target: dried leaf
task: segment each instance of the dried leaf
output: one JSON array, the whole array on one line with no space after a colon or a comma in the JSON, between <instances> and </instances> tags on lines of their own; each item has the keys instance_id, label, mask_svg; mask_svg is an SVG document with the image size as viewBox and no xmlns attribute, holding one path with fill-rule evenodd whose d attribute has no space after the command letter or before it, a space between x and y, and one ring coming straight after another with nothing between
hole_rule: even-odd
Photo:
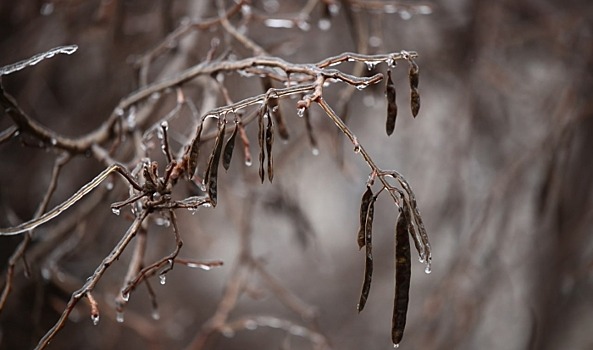
<instances>
[{"instance_id":1,"label":"dried leaf","mask_svg":"<svg viewBox=\"0 0 593 350\"><path fill-rule=\"evenodd\" d=\"M207 186L207 190L212 206L215 207L217 203L217 183L218 167L221 156L224 134L225 134L226 122L220 120L218 134L215 140L214 148L209 160L205 178L204 180Z\"/></svg>"},{"instance_id":2,"label":"dried leaf","mask_svg":"<svg viewBox=\"0 0 593 350\"><path fill-rule=\"evenodd\" d=\"M273 122L271 117L269 117L268 120L265 137L267 156L268 161L267 164L268 178L271 184L273 178L273 164L272 149L274 138L274 133Z\"/></svg>"},{"instance_id":3,"label":"dried leaf","mask_svg":"<svg viewBox=\"0 0 593 350\"><path fill-rule=\"evenodd\" d=\"M371 200L373 196L373 193L369 185L367 188L361 199L360 212L360 224L357 237L357 241L360 250L365 244L365 226L368 208Z\"/></svg>"},{"instance_id":4,"label":"dried leaf","mask_svg":"<svg viewBox=\"0 0 593 350\"><path fill-rule=\"evenodd\" d=\"M365 268L363 284L360 298L357 306L358 312L362 311L366 303L368 296L370 292L373 270L372 243L372 228L374 213L374 205L376 198L375 196L372 196L369 201L365 221L365 231L364 229L365 245L366 249L365 254Z\"/></svg>"},{"instance_id":5,"label":"dried leaf","mask_svg":"<svg viewBox=\"0 0 593 350\"><path fill-rule=\"evenodd\" d=\"M390 69L387 72L388 77L386 85L386 89L385 91L387 102L387 114L386 129L387 135L391 135L393 133L395 126L397 114L396 93L395 85L393 83Z\"/></svg>"},{"instance_id":6,"label":"dried leaf","mask_svg":"<svg viewBox=\"0 0 593 350\"><path fill-rule=\"evenodd\" d=\"M405 206L406 209L400 211L396 225L395 236L395 292L392 325L392 341L394 345L398 345L402 340L406 323L406 319L409 300L409 293L411 277L411 264L410 245L408 228L410 224L409 209Z\"/></svg>"},{"instance_id":7,"label":"dried leaf","mask_svg":"<svg viewBox=\"0 0 593 350\"><path fill-rule=\"evenodd\" d=\"M259 174L262 184L264 181L265 172L264 165L265 157L264 142L265 138L264 115L266 107L267 106L263 106L258 113L258 124L259 128L258 133L258 138L260 150L259 157Z\"/></svg>"},{"instance_id":8,"label":"dried leaf","mask_svg":"<svg viewBox=\"0 0 593 350\"><path fill-rule=\"evenodd\" d=\"M188 177L190 180L194 176L197 168L199 153L199 145L202 131L203 127L203 123L200 123L197 128L195 136L188 151L187 161Z\"/></svg>"},{"instance_id":9,"label":"dried leaf","mask_svg":"<svg viewBox=\"0 0 593 350\"><path fill-rule=\"evenodd\" d=\"M223 155L223 166L227 172L228 170L231 162L234 149L236 136L239 128L238 123L235 123L235 129L234 129L232 134L227 141L227 142L224 148Z\"/></svg>"}]
</instances>

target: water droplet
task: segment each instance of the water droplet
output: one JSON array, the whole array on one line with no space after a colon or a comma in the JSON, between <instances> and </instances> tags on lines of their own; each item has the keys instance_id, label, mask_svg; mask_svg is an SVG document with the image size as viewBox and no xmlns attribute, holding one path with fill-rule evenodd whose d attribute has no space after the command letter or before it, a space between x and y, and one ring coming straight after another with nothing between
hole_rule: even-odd
<instances>
[{"instance_id":1,"label":"water droplet","mask_svg":"<svg viewBox=\"0 0 593 350\"><path fill-rule=\"evenodd\" d=\"M161 285L165 285L166 283L166 275L159 275L160 283Z\"/></svg>"},{"instance_id":2,"label":"water droplet","mask_svg":"<svg viewBox=\"0 0 593 350\"><path fill-rule=\"evenodd\" d=\"M111 209L113 213L113 214L118 215L120 215L120 209L115 207L112 207Z\"/></svg>"},{"instance_id":3,"label":"water droplet","mask_svg":"<svg viewBox=\"0 0 593 350\"><path fill-rule=\"evenodd\" d=\"M318 21L318 26L320 30L326 31L330 29L331 27L331 21L328 19L323 18Z\"/></svg>"},{"instance_id":4,"label":"water droplet","mask_svg":"<svg viewBox=\"0 0 593 350\"><path fill-rule=\"evenodd\" d=\"M53 3L49 2L47 3L45 3L41 6L40 13L43 16L47 16L52 14L55 8Z\"/></svg>"},{"instance_id":5,"label":"water droplet","mask_svg":"<svg viewBox=\"0 0 593 350\"><path fill-rule=\"evenodd\" d=\"M126 302L130 301L129 300L130 295L129 291L128 293L123 293L122 291L122 299Z\"/></svg>"},{"instance_id":6,"label":"water droplet","mask_svg":"<svg viewBox=\"0 0 593 350\"><path fill-rule=\"evenodd\" d=\"M426 274L430 274L432 272L431 267L431 263L427 263L424 271L425 271Z\"/></svg>"},{"instance_id":7,"label":"water droplet","mask_svg":"<svg viewBox=\"0 0 593 350\"><path fill-rule=\"evenodd\" d=\"M298 117L304 117L305 109L305 107L302 107L297 109L297 113Z\"/></svg>"},{"instance_id":8,"label":"water droplet","mask_svg":"<svg viewBox=\"0 0 593 350\"><path fill-rule=\"evenodd\" d=\"M99 324L100 318L99 314L93 314L91 315L91 319L92 321L94 326L97 326Z\"/></svg>"},{"instance_id":9,"label":"water droplet","mask_svg":"<svg viewBox=\"0 0 593 350\"><path fill-rule=\"evenodd\" d=\"M257 329L258 325L254 320L247 320L246 322L245 320L245 325L244 325L247 330L253 330Z\"/></svg>"},{"instance_id":10,"label":"water droplet","mask_svg":"<svg viewBox=\"0 0 593 350\"><path fill-rule=\"evenodd\" d=\"M119 311L116 314L116 321L119 323L123 323L124 321L124 313Z\"/></svg>"},{"instance_id":11,"label":"water droplet","mask_svg":"<svg viewBox=\"0 0 593 350\"><path fill-rule=\"evenodd\" d=\"M368 69L369 71L375 68L377 64L377 62L369 61L365 62L365 63L367 67L367 71Z\"/></svg>"},{"instance_id":12,"label":"water droplet","mask_svg":"<svg viewBox=\"0 0 593 350\"><path fill-rule=\"evenodd\" d=\"M160 318L160 314L158 310L159 309L153 309L151 315L154 320L159 320Z\"/></svg>"},{"instance_id":13,"label":"water droplet","mask_svg":"<svg viewBox=\"0 0 593 350\"><path fill-rule=\"evenodd\" d=\"M355 145L353 151L356 153L360 153L361 149L360 145Z\"/></svg>"},{"instance_id":14,"label":"water droplet","mask_svg":"<svg viewBox=\"0 0 593 350\"><path fill-rule=\"evenodd\" d=\"M168 121L164 120L166 121L161 122L161 124L160 124L163 129L168 130L169 126Z\"/></svg>"},{"instance_id":15,"label":"water droplet","mask_svg":"<svg viewBox=\"0 0 593 350\"><path fill-rule=\"evenodd\" d=\"M399 345L399 343L395 344L392 346L395 348L399 348L400 343Z\"/></svg>"},{"instance_id":16,"label":"water droplet","mask_svg":"<svg viewBox=\"0 0 593 350\"><path fill-rule=\"evenodd\" d=\"M106 183L106 188L109 192L110 191L114 188L114 183L110 181Z\"/></svg>"},{"instance_id":17,"label":"water droplet","mask_svg":"<svg viewBox=\"0 0 593 350\"><path fill-rule=\"evenodd\" d=\"M307 21L303 20L299 20L297 23L298 28L302 30L303 31L309 31L310 29L310 25Z\"/></svg>"},{"instance_id":18,"label":"water droplet","mask_svg":"<svg viewBox=\"0 0 593 350\"><path fill-rule=\"evenodd\" d=\"M234 330L229 327L224 327L222 331L223 336L227 337L228 338L232 338L235 334Z\"/></svg>"},{"instance_id":19,"label":"water droplet","mask_svg":"<svg viewBox=\"0 0 593 350\"><path fill-rule=\"evenodd\" d=\"M169 227L170 225L170 220L166 218L158 217L155 219L155 223L158 227L159 226Z\"/></svg>"},{"instance_id":20,"label":"water droplet","mask_svg":"<svg viewBox=\"0 0 593 350\"><path fill-rule=\"evenodd\" d=\"M313 147L312 149L312 153L314 156L318 156L320 153L319 149L317 147Z\"/></svg>"},{"instance_id":21,"label":"water droplet","mask_svg":"<svg viewBox=\"0 0 593 350\"><path fill-rule=\"evenodd\" d=\"M117 116L121 116L120 117L124 115L124 110L122 108L118 107L115 109L115 113Z\"/></svg>"},{"instance_id":22,"label":"water droplet","mask_svg":"<svg viewBox=\"0 0 593 350\"><path fill-rule=\"evenodd\" d=\"M245 161L245 165L249 167L251 167L253 163L252 160L253 159L246 159Z\"/></svg>"},{"instance_id":23,"label":"water droplet","mask_svg":"<svg viewBox=\"0 0 593 350\"><path fill-rule=\"evenodd\" d=\"M400 17L404 20L408 20L411 19L412 16L410 12L406 10L403 10L399 11L399 13Z\"/></svg>"}]
</instances>

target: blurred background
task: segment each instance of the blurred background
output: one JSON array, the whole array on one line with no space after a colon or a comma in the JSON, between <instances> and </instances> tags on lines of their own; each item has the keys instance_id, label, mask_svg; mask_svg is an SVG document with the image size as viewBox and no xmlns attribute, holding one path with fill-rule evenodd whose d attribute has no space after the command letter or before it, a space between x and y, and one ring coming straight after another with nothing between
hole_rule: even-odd
<instances>
[{"instance_id":1,"label":"blurred background","mask_svg":"<svg viewBox=\"0 0 593 350\"><path fill-rule=\"evenodd\" d=\"M593 2L529 0L415 2L342 0L337 2L256 0L229 19L245 35L271 54L296 63L313 63L346 51L385 53L406 50L419 52L421 110L417 118L411 118L406 63L393 69L399 112L395 133L386 137L384 83L351 92L346 104L340 99L344 86L335 83L323 91L326 100L338 110L380 167L402 172L415 191L433 249L432 274L425 274L414 250L408 321L401 349L593 349L593 239L593 192L590 183L593 178ZM130 260L131 247L110 268L94 290L102 314L98 326L92 325L87 304L81 301L49 349L195 349L234 281L243 280L242 293L229 309L227 323L238 327L208 334L204 349L304 349L330 347L337 349L389 349L394 286L393 239L397 208L386 196L378 197L374 223L375 273L367 307L359 315L356 310L364 267L364 253L357 248L358 211L369 169L318 106L309 110L320 153L314 156L294 100L286 99L280 105L292 137L286 142L276 141L274 183L259 184L256 165L247 168L237 154L228 173L220 174L220 205L193 213L178 211L179 227L185 244L180 256L205 260L224 260L224 266L207 271L176 265L162 286L156 276L150 282L158 303L159 317L154 318L149 293L142 285L131 295L123 324L116 321L115 303ZM61 45L78 44L79 50L71 56L60 55L19 72L2 77L4 88L32 118L62 135L82 136L101 126L122 98L139 88L137 62L187 20L216 19L221 9L233 8L233 1L75 0L0 2L0 67ZM114 216L108 204L126 198L127 185L114 176L115 189L102 186L54 222L38 229L26 255L29 268L17 261L12 290L0 315L0 349L32 349L59 317L73 291L79 288L114 246L131 222L124 215ZM32 217L45 192L58 151L19 136L0 144L0 225L5 228ZM219 25L205 30L192 30L153 61L147 74L148 81L157 81L204 61L216 41L235 58L251 57L252 52L228 37ZM106 167L94 158L79 155L65 165L49 207L57 205ZM154 220L148 228L146 260L150 262L170 253L174 245L171 230ZM201 111L225 104L219 93L198 79L184 85L184 93ZM234 101L263 92L259 79L228 73L223 81ZM171 123L172 148L182 150L192 113L186 108ZM0 260L3 286L9 258L23 237L1 237ZM175 92L156 97L152 120L156 122L175 107ZM247 245L259 268L242 269L241 253ZM247 125L255 160L258 154L255 125ZM13 122L2 113L0 129L8 129ZM378 66L361 74L385 73L386 66ZM114 157L122 163L132 160L124 151ZM357 69L352 63L335 67L350 72ZM160 161L158 139L152 153Z\"/></svg>"}]
</instances>

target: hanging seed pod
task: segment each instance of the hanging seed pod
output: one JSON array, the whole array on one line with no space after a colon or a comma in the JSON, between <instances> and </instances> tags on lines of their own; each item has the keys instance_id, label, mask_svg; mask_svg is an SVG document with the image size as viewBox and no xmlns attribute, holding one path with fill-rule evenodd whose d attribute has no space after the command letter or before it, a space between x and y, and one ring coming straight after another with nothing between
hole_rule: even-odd
<instances>
[{"instance_id":1,"label":"hanging seed pod","mask_svg":"<svg viewBox=\"0 0 593 350\"><path fill-rule=\"evenodd\" d=\"M400 343L403 337L406 321L407 312L409 300L409 293L411 277L411 264L410 245L408 227L409 229L409 210L406 206L404 210L400 209L395 231L395 292L392 325L392 341L395 347Z\"/></svg>"},{"instance_id":2,"label":"hanging seed pod","mask_svg":"<svg viewBox=\"0 0 593 350\"><path fill-rule=\"evenodd\" d=\"M258 113L258 124L259 128L258 133L258 138L260 150L259 157L259 175L263 185L265 173L264 165L265 157L264 141L265 139L265 134L264 117L266 106L264 105Z\"/></svg>"},{"instance_id":3,"label":"hanging seed pod","mask_svg":"<svg viewBox=\"0 0 593 350\"><path fill-rule=\"evenodd\" d=\"M289 134L283 117L281 113L280 107L278 103L279 100L276 98L269 98L267 103L268 103L269 110L271 115L274 119L277 125L279 134L282 140L289 140ZM262 79L262 83L263 87L266 92L273 88L272 84L272 80L267 76Z\"/></svg>"},{"instance_id":4,"label":"hanging seed pod","mask_svg":"<svg viewBox=\"0 0 593 350\"><path fill-rule=\"evenodd\" d=\"M226 122L224 121L219 121L219 129L218 134L215 140L214 148L209 160L204 181L207 186L207 190L212 206L215 207L217 203L217 183L218 167L221 156L224 134L225 134Z\"/></svg>"},{"instance_id":5,"label":"hanging seed pod","mask_svg":"<svg viewBox=\"0 0 593 350\"><path fill-rule=\"evenodd\" d=\"M410 104L413 117L416 117L419 111L420 107L420 96L418 92L419 76L419 69L416 63L412 60L410 60L409 81L410 81L411 95Z\"/></svg>"},{"instance_id":6,"label":"hanging seed pod","mask_svg":"<svg viewBox=\"0 0 593 350\"><path fill-rule=\"evenodd\" d=\"M196 134L187 153L187 159L188 179L192 179L195 174L197 168L199 153L199 145L202 131L203 127L203 121L197 126Z\"/></svg>"},{"instance_id":7,"label":"hanging seed pod","mask_svg":"<svg viewBox=\"0 0 593 350\"><path fill-rule=\"evenodd\" d=\"M274 133L273 122L271 117L269 117L266 129L265 138L266 147L267 155L267 166L268 178L271 184L274 175L273 170L273 164L272 149L274 138Z\"/></svg>"},{"instance_id":8,"label":"hanging seed pod","mask_svg":"<svg viewBox=\"0 0 593 350\"><path fill-rule=\"evenodd\" d=\"M315 135L313 132L312 122L311 124L309 109L305 108L302 113L303 113L303 117L305 121L307 135L314 154L317 154L318 150L318 144Z\"/></svg>"},{"instance_id":9,"label":"hanging seed pod","mask_svg":"<svg viewBox=\"0 0 593 350\"><path fill-rule=\"evenodd\" d=\"M360 224L357 237L357 240L359 248L360 249L365 246L365 226L369 204L373 196L373 193L369 185L367 188L361 199L360 212Z\"/></svg>"},{"instance_id":10,"label":"hanging seed pod","mask_svg":"<svg viewBox=\"0 0 593 350\"><path fill-rule=\"evenodd\" d=\"M223 155L223 166L227 172L229 169L235 145L235 141L236 137L239 127L239 123L235 121L235 127L232 134L227 141L227 142L224 148Z\"/></svg>"},{"instance_id":11,"label":"hanging seed pod","mask_svg":"<svg viewBox=\"0 0 593 350\"><path fill-rule=\"evenodd\" d=\"M393 83L390 70L388 70L387 73L388 76L386 86L385 92L387 101L387 112L386 131L388 136L392 134L394 130L396 121L397 113L396 95L396 91L394 83Z\"/></svg>"},{"instance_id":12,"label":"hanging seed pod","mask_svg":"<svg viewBox=\"0 0 593 350\"><path fill-rule=\"evenodd\" d=\"M369 201L365 221L365 228L364 232L365 242L365 268L363 284L360 298L357 306L358 312L362 311L366 303L370 291L373 271L372 242L372 228L374 213L374 205L376 198L375 196L372 196Z\"/></svg>"}]
</instances>

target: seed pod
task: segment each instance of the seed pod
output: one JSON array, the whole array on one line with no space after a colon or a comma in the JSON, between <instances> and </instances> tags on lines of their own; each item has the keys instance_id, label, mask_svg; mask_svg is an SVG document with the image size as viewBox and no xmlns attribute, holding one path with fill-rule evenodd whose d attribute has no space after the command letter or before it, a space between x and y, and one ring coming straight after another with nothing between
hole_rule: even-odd
<instances>
[{"instance_id":1,"label":"seed pod","mask_svg":"<svg viewBox=\"0 0 593 350\"><path fill-rule=\"evenodd\" d=\"M265 137L264 116L266 106L263 106L258 113L258 124L259 128L258 133L258 138L260 150L259 157L259 175L263 185L265 173L264 164L265 159L264 142Z\"/></svg>"},{"instance_id":2,"label":"seed pod","mask_svg":"<svg viewBox=\"0 0 593 350\"><path fill-rule=\"evenodd\" d=\"M218 167L221 156L224 134L225 134L226 122L224 121L219 121L219 129L218 134L215 140L214 148L209 160L204 181L207 186L207 190L212 206L215 207L217 203L217 181Z\"/></svg>"},{"instance_id":3,"label":"seed pod","mask_svg":"<svg viewBox=\"0 0 593 350\"><path fill-rule=\"evenodd\" d=\"M409 299L409 294L411 275L411 266L410 245L408 227L409 229L409 209L400 210L395 231L395 292L393 313L392 322L392 341L394 345L398 345L402 340L406 323L406 319Z\"/></svg>"},{"instance_id":4,"label":"seed pod","mask_svg":"<svg viewBox=\"0 0 593 350\"><path fill-rule=\"evenodd\" d=\"M418 92L419 74L419 69L416 63L412 60L410 60L409 81L410 79L411 96L410 103L412 114L415 119L419 111L420 107L420 96Z\"/></svg>"},{"instance_id":5,"label":"seed pod","mask_svg":"<svg viewBox=\"0 0 593 350\"><path fill-rule=\"evenodd\" d=\"M238 130L239 129L238 122L236 122L235 125L235 129L234 129L232 134L227 141L227 142L224 148L223 157L223 166L227 172L229 169L235 145L235 141Z\"/></svg>"},{"instance_id":6,"label":"seed pod","mask_svg":"<svg viewBox=\"0 0 593 350\"><path fill-rule=\"evenodd\" d=\"M397 113L396 95L396 91L394 83L393 83L390 69L387 72L388 77L386 85L386 88L385 92L387 101L387 112L386 131L388 136L392 134L394 130L396 121Z\"/></svg>"},{"instance_id":7,"label":"seed pod","mask_svg":"<svg viewBox=\"0 0 593 350\"><path fill-rule=\"evenodd\" d=\"M266 129L265 137L267 156L268 161L267 162L268 178L271 184L274 175L273 170L273 165L272 148L274 139L274 135L273 131L274 131L272 118L268 116L268 121Z\"/></svg>"},{"instance_id":8,"label":"seed pod","mask_svg":"<svg viewBox=\"0 0 593 350\"><path fill-rule=\"evenodd\" d=\"M189 149L187 153L187 160L188 178L191 179L194 175L197 168L198 159L199 155L199 145L202 131L203 127L203 123L200 123L197 128L195 136Z\"/></svg>"},{"instance_id":9,"label":"seed pod","mask_svg":"<svg viewBox=\"0 0 593 350\"><path fill-rule=\"evenodd\" d=\"M365 253L365 268L363 284L360 298L357 306L358 312L362 311L366 303L370 291L373 271L372 242L372 228L374 213L374 205L376 198L375 196L372 196L369 203L365 220L365 228L364 232L366 252Z\"/></svg>"},{"instance_id":10,"label":"seed pod","mask_svg":"<svg viewBox=\"0 0 593 350\"><path fill-rule=\"evenodd\" d=\"M289 140L289 134L283 117L281 113L277 98L268 98L268 104L271 116L273 117L278 127L278 131L280 136L282 140ZM273 88L271 79L267 76L262 79L262 83L263 87L266 92Z\"/></svg>"},{"instance_id":11,"label":"seed pod","mask_svg":"<svg viewBox=\"0 0 593 350\"><path fill-rule=\"evenodd\" d=\"M369 185L367 188L361 199L360 212L360 224L357 237L357 240L359 248L360 249L365 246L365 226L369 204L373 196L373 193Z\"/></svg>"}]
</instances>

